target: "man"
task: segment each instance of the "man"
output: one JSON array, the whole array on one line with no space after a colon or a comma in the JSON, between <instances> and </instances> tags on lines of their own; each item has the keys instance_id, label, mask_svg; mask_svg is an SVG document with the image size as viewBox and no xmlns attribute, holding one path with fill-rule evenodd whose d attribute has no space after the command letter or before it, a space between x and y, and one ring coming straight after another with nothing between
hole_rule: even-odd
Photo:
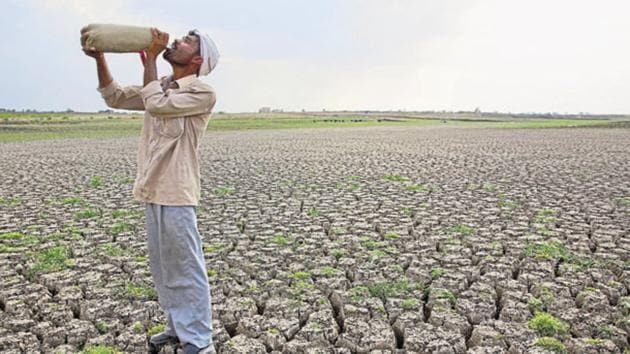
<instances>
[{"instance_id":1,"label":"man","mask_svg":"<svg viewBox=\"0 0 630 354\"><path fill-rule=\"evenodd\" d=\"M138 168L133 190L134 199L145 203L145 212L151 270L160 303L167 320L165 331L150 338L150 350L157 351L166 344L182 343L185 354L200 353L214 353L210 301L211 297L201 240L198 232L195 210L200 197L199 145L207 126L211 110L215 103L215 94L212 88L198 79L197 75L208 75L216 66L219 55L213 42L208 36L200 34L195 30L176 40L167 48L169 35L152 27L152 42L146 50L143 86L120 87L113 79L109 71L104 54L92 48L82 48L87 55L96 59L99 86L98 90L109 107L132 110L145 110L144 123L137 161ZM173 74L158 81L156 59L163 50L163 58L172 65ZM89 36L88 30L82 29L82 37Z\"/></svg>"}]
</instances>

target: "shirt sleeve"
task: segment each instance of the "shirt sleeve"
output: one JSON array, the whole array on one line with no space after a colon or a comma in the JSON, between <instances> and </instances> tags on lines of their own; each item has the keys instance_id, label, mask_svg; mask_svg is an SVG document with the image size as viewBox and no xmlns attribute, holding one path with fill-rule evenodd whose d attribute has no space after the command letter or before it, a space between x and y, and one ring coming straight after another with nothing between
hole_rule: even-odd
<instances>
[{"instance_id":1,"label":"shirt sleeve","mask_svg":"<svg viewBox=\"0 0 630 354\"><path fill-rule=\"evenodd\" d=\"M110 84L102 88L97 89L101 94L107 105L112 108L132 110L139 110L141 111L145 109L144 103L140 94L141 86L132 86L122 87L113 80Z\"/></svg>"},{"instance_id":2,"label":"shirt sleeve","mask_svg":"<svg viewBox=\"0 0 630 354\"><path fill-rule=\"evenodd\" d=\"M215 95L213 91L198 87L194 87L186 91L180 92L170 90L165 94L158 80L151 82L141 89L141 93L146 111L153 116L161 118L172 118L192 115L196 115L210 112L215 102Z\"/></svg>"}]
</instances>

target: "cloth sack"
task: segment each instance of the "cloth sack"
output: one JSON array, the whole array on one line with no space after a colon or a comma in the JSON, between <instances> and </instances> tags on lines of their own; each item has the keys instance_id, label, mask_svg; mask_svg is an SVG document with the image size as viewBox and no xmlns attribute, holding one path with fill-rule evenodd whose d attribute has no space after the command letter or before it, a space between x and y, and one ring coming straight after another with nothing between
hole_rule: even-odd
<instances>
[{"instance_id":1,"label":"cloth sack","mask_svg":"<svg viewBox=\"0 0 630 354\"><path fill-rule=\"evenodd\" d=\"M92 47L101 52L115 52L119 53L126 52L138 52L148 47L152 41L152 35L149 27L143 27L123 25L107 24L88 24L87 29L88 36L85 40L82 38L82 47Z\"/></svg>"}]
</instances>

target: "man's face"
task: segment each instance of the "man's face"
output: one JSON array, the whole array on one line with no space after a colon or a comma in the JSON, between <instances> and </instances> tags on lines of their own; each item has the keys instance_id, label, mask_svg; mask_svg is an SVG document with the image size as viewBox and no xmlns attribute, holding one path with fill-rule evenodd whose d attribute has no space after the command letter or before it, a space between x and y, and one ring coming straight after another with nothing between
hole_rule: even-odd
<instances>
[{"instance_id":1,"label":"man's face","mask_svg":"<svg viewBox=\"0 0 630 354\"><path fill-rule=\"evenodd\" d=\"M179 39L174 40L171 46L167 47L162 57L170 63L181 66L185 66L189 64L192 59L199 54L199 38L193 34L189 33L189 34Z\"/></svg>"}]
</instances>

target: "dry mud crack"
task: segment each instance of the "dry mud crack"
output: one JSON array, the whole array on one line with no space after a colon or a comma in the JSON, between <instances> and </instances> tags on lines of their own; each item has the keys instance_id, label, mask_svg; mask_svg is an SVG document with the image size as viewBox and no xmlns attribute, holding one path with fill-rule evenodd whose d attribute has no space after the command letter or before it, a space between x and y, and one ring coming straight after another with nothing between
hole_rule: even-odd
<instances>
[{"instance_id":1,"label":"dry mud crack","mask_svg":"<svg viewBox=\"0 0 630 354\"><path fill-rule=\"evenodd\" d=\"M212 293L214 344L219 353L626 353L630 350L630 129L599 129L497 130L441 127L356 128L208 133L202 145L202 201L197 210ZM72 140L1 144L0 172L0 350L4 353L76 353L100 346L131 353L146 352L147 335L164 323L148 266L142 206L131 201L137 138L100 140Z\"/></svg>"}]
</instances>

